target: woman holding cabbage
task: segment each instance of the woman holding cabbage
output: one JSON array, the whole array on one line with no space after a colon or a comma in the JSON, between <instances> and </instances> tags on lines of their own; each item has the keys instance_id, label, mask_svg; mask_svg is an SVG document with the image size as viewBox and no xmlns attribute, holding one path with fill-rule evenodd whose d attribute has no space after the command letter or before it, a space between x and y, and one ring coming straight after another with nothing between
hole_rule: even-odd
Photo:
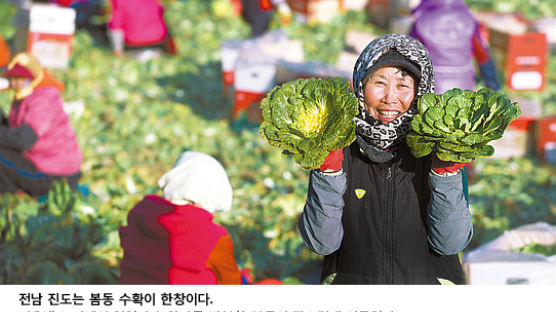
<instances>
[{"instance_id":1,"label":"woman holding cabbage","mask_svg":"<svg viewBox=\"0 0 556 312\"><path fill-rule=\"evenodd\" d=\"M299 230L307 246L316 253L324 255L324 265L321 278L334 277L333 284L438 284L445 280L458 284L463 283L463 273L457 253L464 249L471 239L473 231L467 198L467 178L464 168L465 164L443 162L434 156L414 158L405 142L413 115L417 112L417 100L422 94L434 92L434 74L428 51L420 42L406 35L389 34L373 40L360 55L353 72L354 91L359 102L359 113L356 117L356 141L344 149L330 152L320 169L311 172L306 205L299 221Z\"/></svg>"}]
</instances>

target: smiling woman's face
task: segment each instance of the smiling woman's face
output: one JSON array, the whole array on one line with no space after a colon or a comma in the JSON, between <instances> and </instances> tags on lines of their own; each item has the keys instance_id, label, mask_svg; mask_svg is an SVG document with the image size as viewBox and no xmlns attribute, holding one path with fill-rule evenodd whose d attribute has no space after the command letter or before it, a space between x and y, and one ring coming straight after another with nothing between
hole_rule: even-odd
<instances>
[{"instance_id":1,"label":"smiling woman's face","mask_svg":"<svg viewBox=\"0 0 556 312\"><path fill-rule=\"evenodd\" d=\"M408 74L404 72L399 68L395 67L382 67L373 73L367 81L364 87L364 103L367 110L374 118L382 120L386 124L392 121L402 114L408 111L415 96L415 83L413 78Z\"/></svg>"},{"instance_id":2,"label":"smiling woman's face","mask_svg":"<svg viewBox=\"0 0 556 312\"><path fill-rule=\"evenodd\" d=\"M31 79L24 77L19 77L15 76L13 77L9 77L10 88L15 91L17 91L21 90L26 86L26 82Z\"/></svg>"}]
</instances>

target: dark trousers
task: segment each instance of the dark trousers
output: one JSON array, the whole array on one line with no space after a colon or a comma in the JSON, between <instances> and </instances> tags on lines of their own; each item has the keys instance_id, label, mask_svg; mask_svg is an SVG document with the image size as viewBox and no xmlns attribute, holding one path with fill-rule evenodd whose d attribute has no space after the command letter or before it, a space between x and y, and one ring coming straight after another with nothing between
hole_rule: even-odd
<instances>
[{"instance_id":1,"label":"dark trousers","mask_svg":"<svg viewBox=\"0 0 556 312\"><path fill-rule=\"evenodd\" d=\"M86 30L97 43L101 46L109 47L108 30L107 24L98 22L98 21L103 19L104 14L101 2L100 0L92 0L85 3L78 3L72 5L76 12L76 24L77 28Z\"/></svg>"},{"instance_id":2,"label":"dark trousers","mask_svg":"<svg viewBox=\"0 0 556 312\"><path fill-rule=\"evenodd\" d=\"M148 45L134 46L129 45L125 44L125 50L128 51L140 51L148 49L155 49L171 55L177 55L178 52L173 37L169 32L168 34L162 42Z\"/></svg>"},{"instance_id":3,"label":"dark trousers","mask_svg":"<svg viewBox=\"0 0 556 312\"><path fill-rule=\"evenodd\" d=\"M81 172L67 176L58 176L45 174L37 170L35 166L19 152L5 147L0 146L0 194L9 193L15 193L20 190L34 197L38 197L46 195L56 181L66 180L73 190L81 176Z\"/></svg>"}]
</instances>

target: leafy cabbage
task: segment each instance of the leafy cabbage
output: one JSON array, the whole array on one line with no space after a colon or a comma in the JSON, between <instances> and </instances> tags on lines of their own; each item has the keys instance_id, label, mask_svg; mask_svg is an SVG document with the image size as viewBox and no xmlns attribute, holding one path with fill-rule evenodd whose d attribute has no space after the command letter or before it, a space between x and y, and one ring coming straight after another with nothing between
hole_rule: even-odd
<instances>
[{"instance_id":1,"label":"leafy cabbage","mask_svg":"<svg viewBox=\"0 0 556 312\"><path fill-rule=\"evenodd\" d=\"M487 144L491 141L500 139L511 122L519 117L521 110L517 102L513 102L506 96L486 88L481 89L476 92L454 88L439 95L428 93L423 95L418 102L418 113L412 120L412 130L408 135L406 139L413 155L419 158L435 152L440 160L458 162L467 162L480 157L490 157L494 152L494 147Z\"/></svg>"},{"instance_id":2,"label":"leafy cabbage","mask_svg":"<svg viewBox=\"0 0 556 312\"><path fill-rule=\"evenodd\" d=\"M349 145L355 140L355 123L351 120L358 112L358 102L350 87L349 81L343 78L318 79L314 78L301 78L275 87L261 102L263 121L260 127L261 136L272 145L282 149L284 154L292 155L295 161L303 167L310 170L318 168L331 150L339 149Z\"/></svg>"}]
</instances>

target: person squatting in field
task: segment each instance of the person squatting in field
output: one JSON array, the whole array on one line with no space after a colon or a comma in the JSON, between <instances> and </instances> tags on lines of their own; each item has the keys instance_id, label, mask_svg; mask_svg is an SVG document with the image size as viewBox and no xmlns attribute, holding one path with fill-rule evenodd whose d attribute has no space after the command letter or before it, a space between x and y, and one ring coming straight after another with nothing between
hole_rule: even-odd
<instances>
[{"instance_id":1,"label":"person squatting in field","mask_svg":"<svg viewBox=\"0 0 556 312\"><path fill-rule=\"evenodd\" d=\"M108 34L114 54L121 55L126 50L158 49L166 53L173 55L177 55L177 49L174 40L164 19L164 8L159 0L136 0L132 1L122 0L110 0L111 8L111 18L108 24Z\"/></svg>"},{"instance_id":2,"label":"person squatting in field","mask_svg":"<svg viewBox=\"0 0 556 312\"><path fill-rule=\"evenodd\" d=\"M0 111L1 122L0 127L0 194L22 191L32 196L39 197L47 194L55 181L66 180L71 188L75 187L81 175L80 167L82 162L82 154L68 116L63 109L63 100L60 93L64 90L64 85L42 67L35 57L27 53L19 53L11 60L3 74L9 81L10 88L15 92L8 118Z\"/></svg>"},{"instance_id":3,"label":"person squatting in field","mask_svg":"<svg viewBox=\"0 0 556 312\"><path fill-rule=\"evenodd\" d=\"M417 111L416 104L420 96L434 91L434 77L433 68L428 51L419 41L406 35L388 34L371 41L358 58L353 73L354 92L359 102L359 114L355 117L356 139L350 146L330 152L319 170L311 170L306 205L297 225L303 240L311 250L324 256L321 281L334 276L332 284L437 284L443 279L458 284L463 283L463 273L457 253L464 249L471 239L473 232L467 197L467 175L463 164L442 162L434 154L418 159L412 155L405 141L412 118Z\"/></svg>"},{"instance_id":4,"label":"person squatting in field","mask_svg":"<svg viewBox=\"0 0 556 312\"><path fill-rule=\"evenodd\" d=\"M224 169L216 159L204 153L189 151L181 154L173 167L158 180L164 196L152 194L146 196L129 211L127 225L120 227L119 231L124 255L120 267L120 284L238 284L247 283L234 258L232 238L224 227L213 222L213 212L218 211L229 211L232 205L232 188Z\"/></svg>"},{"instance_id":5,"label":"person squatting in field","mask_svg":"<svg viewBox=\"0 0 556 312\"><path fill-rule=\"evenodd\" d=\"M475 90L476 81L473 59L477 61L479 72L486 86L496 92L500 87L496 74L496 68L488 49L480 34L478 23L463 0L422 0L418 6L413 10L413 22L409 35L421 41L430 53L436 79L435 91L440 94L453 88Z\"/></svg>"}]
</instances>

